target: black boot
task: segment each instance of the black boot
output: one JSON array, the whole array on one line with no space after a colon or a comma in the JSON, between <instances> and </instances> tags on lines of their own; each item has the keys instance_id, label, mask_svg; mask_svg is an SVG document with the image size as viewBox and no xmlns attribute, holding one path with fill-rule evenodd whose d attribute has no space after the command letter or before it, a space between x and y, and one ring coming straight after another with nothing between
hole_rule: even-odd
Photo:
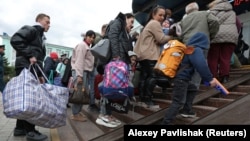
<instances>
[{"instance_id":1,"label":"black boot","mask_svg":"<svg viewBox=\"0 0 250 141\"><path fill-rule=\"evenodd\" d=\"M227 83L229 80L229 76L222 76L224 77L220 77L220 82L223 83Z\"/></svg>"}]
</instances>

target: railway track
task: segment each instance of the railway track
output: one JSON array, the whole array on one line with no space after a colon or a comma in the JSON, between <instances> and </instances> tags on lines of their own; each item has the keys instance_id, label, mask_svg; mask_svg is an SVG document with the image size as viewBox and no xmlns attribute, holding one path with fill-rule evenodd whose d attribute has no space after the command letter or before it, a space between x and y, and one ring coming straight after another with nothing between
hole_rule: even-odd
<instances>
[{"instance_id":1,"label":"railway track","mask_svg":"<svg viewBox=\"0 0 250 141\"><path fill-rule=\"evenodd\" d=\"M197 117L193 118L182 118L181 116L177 116L176 120L174 122L175 125L182 124L188 125L203 124L250 124L250 114L246 114L246 113L250 106L250 66L244 66L239 69L232 69L230 73L230 81L223 85L230 91L230 95L223 95L215 89L201 85L199 93L196 97L194 103L193 107L195 112L197 113ZM84 106L82 111L88 118L88 122L78 122L70 120L69 117L71 114L71 109L68 109L68 114L67 125L56 129L51 129L51 135L52 141L85 141L89 140L96 141L102 141L123 140L123 125L127 124L136 125L145 125L160 124L168 107L171 103L171 96L172 88L168 88L166 94L162 94L160 88L155 88L154 96L153 100L158 106L153 107L149 108L144 104L139 102L135 102L133 107L128 114L120 114L113 112L113 115L117 118L122 121L121 125L115 128L109 128L102 126L96 124L95 121L99 113L92 112L87 109L87 105Z\"/></svg>"}]
</instances>

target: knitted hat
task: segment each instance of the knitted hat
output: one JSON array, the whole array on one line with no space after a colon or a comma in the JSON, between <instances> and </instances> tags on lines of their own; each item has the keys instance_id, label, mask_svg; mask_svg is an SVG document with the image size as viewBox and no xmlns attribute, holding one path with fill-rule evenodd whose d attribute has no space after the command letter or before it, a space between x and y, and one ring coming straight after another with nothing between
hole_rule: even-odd
<instances>
[{"instance_id":1,"label":"knitted hat","mask_svg":"<svg viewBox=\"0 0 250 141\"><path fill-rule=\"evenodd\" d=\"M201 32L198 32L192 36L189 40L187 44L187 46L191 46L198 47L204 49L208 49L209 45L209 41L207 35Z\"/></svg>"},{"instance_id":2,"label":"knitted hat","mask_svg":"<svg viewBox=\"0 0 250 141\"><path fill-rule=\"evenodd\" d=\"M51 58L54 59L58 59L58 54L55 52L51 52L50 55Z\"/></svg>"}]
</instances>

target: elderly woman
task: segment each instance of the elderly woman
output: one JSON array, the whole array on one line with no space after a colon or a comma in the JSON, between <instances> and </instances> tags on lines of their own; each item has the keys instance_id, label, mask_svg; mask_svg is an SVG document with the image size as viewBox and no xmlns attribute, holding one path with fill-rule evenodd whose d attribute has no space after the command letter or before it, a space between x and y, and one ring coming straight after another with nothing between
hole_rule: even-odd
<instances>
[{"instance_id":1,"label":"elderly woman","mask_svg":"<svg viewBox=\"0 0 250 141\"><path fill-rule=\"evenodd\" d=\"M209 4L209 8L210 12L214 14L218 19L220 24L219 30L215 37L211 42L211 43L207 58L209 67L214 77L218 77L221 82L227 82L229 78L230 64L231 57L237 44L238 38L238 33L236 23L236 15L234 11L233 10L232 5L227 1L229 0L216 0Z\"/></svg>"}]
</instances>

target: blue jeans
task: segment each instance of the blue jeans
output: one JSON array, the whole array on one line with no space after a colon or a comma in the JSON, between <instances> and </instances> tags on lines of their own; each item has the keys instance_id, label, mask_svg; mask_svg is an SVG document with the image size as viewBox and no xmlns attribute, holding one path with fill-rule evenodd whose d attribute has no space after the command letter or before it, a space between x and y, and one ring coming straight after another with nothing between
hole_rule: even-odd
<instances>
[{"instance_id":1,"label":"blue jeans","mask_svg":"<svg viewBox=\"0 0 250 141\"><path fill-rule=\"evenodd\" d=\"M183 80L175 78L174 81L173 93L172 102L170 106L165 114L162 124L167 125L171 124L171 123L179 112L179 111L182 107L184 111L188 111L188 112L192 110L192 104L195 97L198 91L195 85L191 83L187 80Z\"/></svg>"},{"instance_id":2,"label":"blue jeans","mask_svg":"<svg viewBox=\"0 0 250 141\"><path fill-rule=\"evenodd\" d=\"M95 97L94 84L95 76L97 75L97 71L95 66L94 69L90 72L89 73L89 84L90 92L89 90L90 98L90 105L95 104Z\"/></svg>"},{"instance_id":3,"label":"blue jeans","mask_svg":"<svg viewBox=\"0 0 250 141\"><path fill-rule=\"evenodd\" d=\"M107 101L105 101L109 99L106 99L102 97L101 96L100 107L100 114L107 115L111 115L112 114L112 110L108 108L106 108L106 105Z\"/></svg>"},{"instance_id":4,"label":"blue jeans","mask_svg":"<svg viewBox=\"0 0 250 141\"><path fill-rule=\"evenodd\" d=\"M192 77L192 83L194 83L194 84L197 88L198 89L199 89L201 82L202 78L201 80L200 74L197 72L196 68L195 71ZM208 50L205 50L204 48L203 53L205 57L206 58L207 58Z\"/></svg>"},{"instance_id":5,"label":"blue jeans","mask_svg":"<svg viewBox=\"0 0 250 141\"><path fill-rule=\"evenodd\" d=\"M108 108L106 108L106 105L108 101L108 98L103 96L103 94L101 94L100 108L100 114L106 115L110 115L112 114L112 110ZM128 87L129 91L128 92L132 93L128 95L132 96L129 98L133 97L134 89L134 87L132 83L130 81L129 84L129 89ZM100 92L101 93L103 93L104 86L103 85L103 81L99 83L98 88Z\"/></svg>"}]
</instances>

